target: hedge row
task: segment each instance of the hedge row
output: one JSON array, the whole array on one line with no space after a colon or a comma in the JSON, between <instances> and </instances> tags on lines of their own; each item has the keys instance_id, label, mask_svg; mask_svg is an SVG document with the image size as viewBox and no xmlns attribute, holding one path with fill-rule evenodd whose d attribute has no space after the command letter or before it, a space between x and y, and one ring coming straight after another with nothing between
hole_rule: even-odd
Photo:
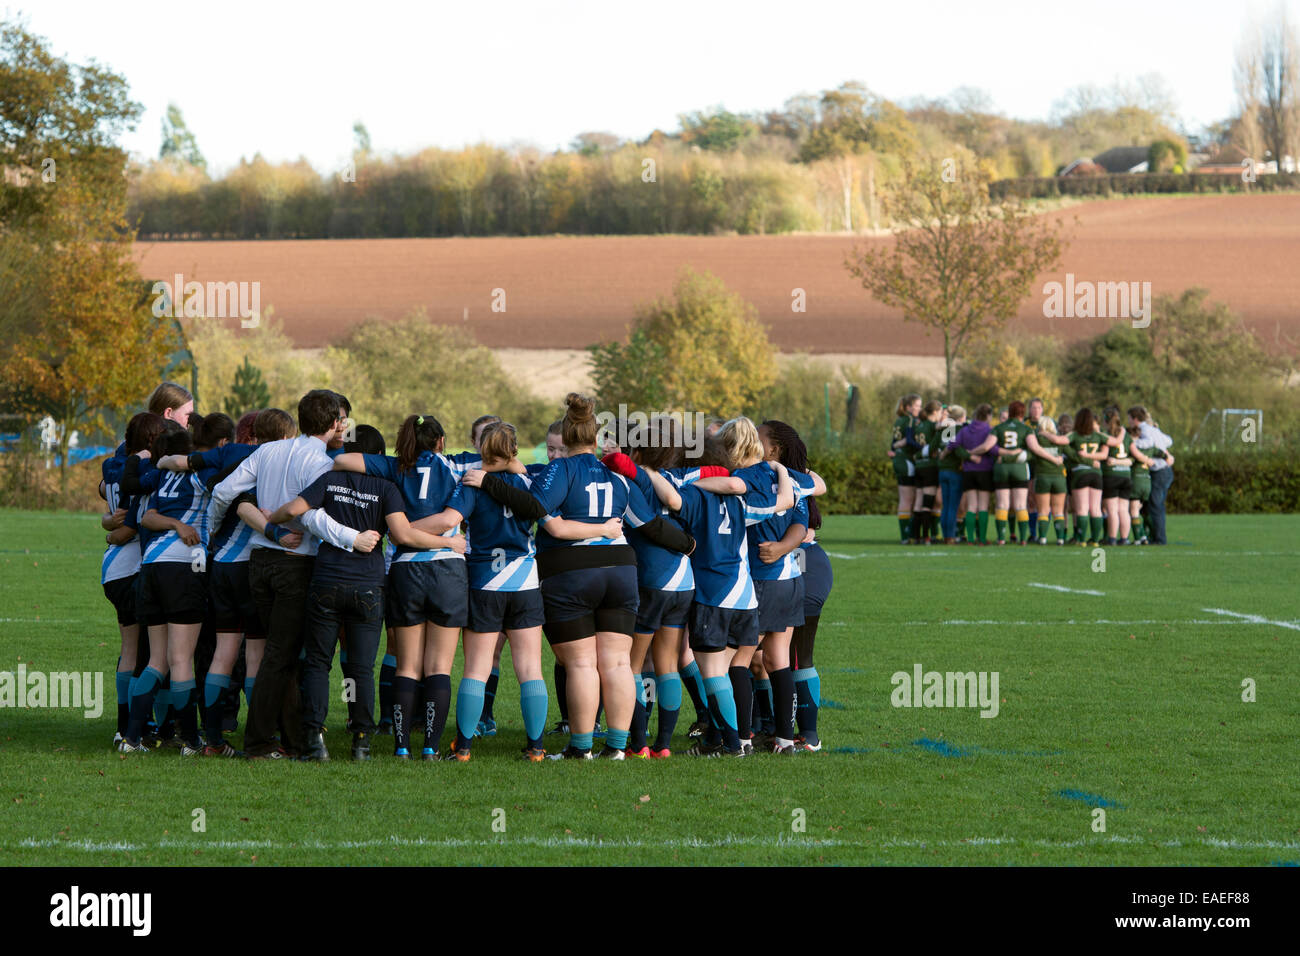
<instances>
[{"instance_id":1,"label":"hedge row","mask_svg":"<svg viewBox=\"0 0 1300 956\"><path fill-rule=\"evenodd\" d=\"M1206 452L1176 456L1175 476L1167 503L1168 512L1190 514L1219 513L1300 513L1300 456L1257 453ZM897 508L897 490L891 464L885 458L823 452L812 457L811 466L828 482L828 494L818 502L825 514L893 514Z\"/></svg>"},{"instance_id":2,"label":"hedge row","mask_svg":"<svg viewBox=\"0 0 1300 956\"><path fill-rule=\"evenodd\" d=\"M1115 174L1096 176L1081 175L1066 177L1030 177L1006 179L989 184L990 195L996 200L1011 195L1024 199L1069 196L1103 196L1150 193L1183 193L1270 192L1300 188L1300 173L1261 174L1254 183L1243 182L1240 174L1149 174Z\"/></svg>"},{"instance_id":3,"label":"hedge row","mask_svg":"<svg viewBox=\"0 0 1300 956\"><path fill-rule=\"evenodd\" d=\"M1218 513L1300 513L1300 456L1269 453L1203 452L1178 456L1167 506L1171 513L1195 514ZM818 500L824 514L893 514L898 504L893 469L887 458L818 450L811 453L811 466L828 482L828 494ZM40 462L20 461L18 455L0 456L0 507L97 511L103 506L95 491L100 471L100 462L77 463L69 468L67 492L60 492L58 469L46 470Z\"/></svg>"}]
</instances>

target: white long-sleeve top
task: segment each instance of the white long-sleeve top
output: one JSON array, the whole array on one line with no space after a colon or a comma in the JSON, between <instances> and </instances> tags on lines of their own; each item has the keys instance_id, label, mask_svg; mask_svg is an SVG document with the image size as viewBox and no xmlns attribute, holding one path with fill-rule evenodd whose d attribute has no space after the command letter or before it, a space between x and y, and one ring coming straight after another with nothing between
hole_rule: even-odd
<instances>
[{"instance_id":1,"label":"white long-sleeve top","mask_svg":"<svg viewBox=\"0 0 1300 956\"><path fill-rule=\"evenodd\" d=\"M1135 443L1136 447L1143 450L1154 447L1162 451L1168 450L1174 444L1169 436L1149 422L1142 422L1139 427L1139 435ZM1153 458L1149 470L1155 472L1171 466L1164 458Z\"/></svg>"},{"instance_id":2,"label":"white long-sleeve top","mask_svg":"<svg viewBox=\"0 0 1300 956\"><path fill-rule=\"evenodd\" d=\"M261 445L224 480L213 489L209 512L210 527L219 527L231 502L243 492L255 489L258 506L272 512L297 497L299 493L319 477L332 469L332 462L327 453L325 443L319 438L301 435L296 438L270 442ZM298 530L307 530L300 545L290 552L307 556L315 556L321 539L314 532L290 521L289 526ZM253 547L290 551L260 536L253 536ZM355 534L343 545L331 535L325 539L349 549Z\"/></svg>"}]
</instances>

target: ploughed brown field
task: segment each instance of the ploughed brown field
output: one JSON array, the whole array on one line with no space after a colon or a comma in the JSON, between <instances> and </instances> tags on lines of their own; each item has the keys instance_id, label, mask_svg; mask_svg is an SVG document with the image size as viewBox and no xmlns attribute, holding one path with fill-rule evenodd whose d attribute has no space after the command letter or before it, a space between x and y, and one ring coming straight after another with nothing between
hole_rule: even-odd
<instances>
[{"instance_id":1,"label":"ploughed brown field","mask_svg":"<svg viewBox=\"0 0 1300 956\"><path fill-rule=\"evenodd\" d=\"M843 267L844 255L858 242L880 247L893 239L801 235L741 237L560 237L136 243L136 256L148 279L260 282L262 307L271 305L298 347L318 347L338 341L352 325L370 316L392 319L421 306L438 322L467 323L481 343L493 347L579 349L598 341L621 338L639 303L670 293L676 272L685 265L714 273L756 306L774 344L783 351L941 355L942 341L871 298ZM1057 272L1040 276L1012 326L1069 339L1098 334L1111 320L1043 317L1043 284L1073 272L1076 282L1151 282L1153 296L1203 285L1272 343L1300 333L1300 194L1124 199L1083 203L1050 215L1064 219L1070 243ZM791 311L794 289L806 292L806 313ZM506 311L492 312L493 289L504 289Z\"/></svg>"}]
</instances>

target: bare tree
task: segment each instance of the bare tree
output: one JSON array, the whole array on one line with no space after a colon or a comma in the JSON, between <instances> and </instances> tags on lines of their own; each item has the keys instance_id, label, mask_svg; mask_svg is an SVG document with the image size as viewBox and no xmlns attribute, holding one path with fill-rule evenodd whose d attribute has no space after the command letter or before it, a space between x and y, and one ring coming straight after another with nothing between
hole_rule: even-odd
<instances>
[{"instance_id":1,"label":"bare tree","mask_svg":"<svg viewBox=\"0 0 1300 956\"><path fill-rule=\"evenodd\" d=\"M1258 141L1280 165L1284 157L1295 154L1300 132L1300 96L1296 87L1300 76L1300 38L1288 17L1285 4L1279 3L1270 19L1250 24L1238 49L1235 76L1238 98L1244 127L1254 125L1258 132Z\"/></svg>"}]
</instances>

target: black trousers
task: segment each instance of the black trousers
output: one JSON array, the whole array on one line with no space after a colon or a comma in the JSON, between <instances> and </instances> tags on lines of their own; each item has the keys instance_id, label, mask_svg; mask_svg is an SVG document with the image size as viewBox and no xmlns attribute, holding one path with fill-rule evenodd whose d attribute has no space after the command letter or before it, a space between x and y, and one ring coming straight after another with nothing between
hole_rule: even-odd
<instances>
[{"instance_id":1,"label":"black trousers","mask_svg":"<svg viewBox=\"0 0 1300 956\"><path fill-rule=\"evenodd\" d=\"M244 743L245 751L251 755L265 754L273 748L277 724L282 730L281 745L291 753L299 753L304 749L299 685L300 655L303 648L308 589L314 565L314 558L267 548L257 548L250 555L250 588L267 637L265 653L257 675L249 708Z\"/></svg>"},{"instance_id":2,"label":"black trousers","mask_svg":"<svg viewBox=\"0 0 1300 956\"><path fill-rule=\"evenodd\" d=\"M374 708L375 698L374 665L384 618L384 591L382 586L362 587L348 584L312 582L308 589L308 621L303 669L302 725L307 734L322 730L328 713L329 673L341 625L346 635L346 662L342 667L345 680L344 693L354 731L371 734L375 731Z\"/></svg>"}]
</instances>

